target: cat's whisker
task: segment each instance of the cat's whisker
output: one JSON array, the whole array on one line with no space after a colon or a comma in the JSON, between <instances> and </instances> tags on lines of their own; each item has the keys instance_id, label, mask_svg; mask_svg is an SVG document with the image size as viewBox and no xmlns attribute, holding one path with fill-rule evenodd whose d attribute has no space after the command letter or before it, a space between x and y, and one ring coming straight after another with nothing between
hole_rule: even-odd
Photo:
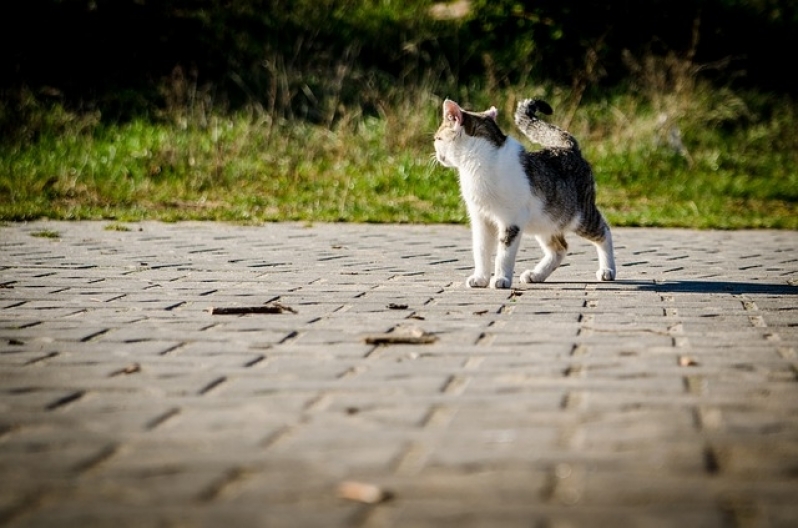
<instances>
[{"instance_id":1,"label":"cat's whisker","mask_svg":"<svg viewBox=\"0 0 798 528\"><path fill-rule=\"evenodd\" d=\"M425 176L429 177L434 169L436 164L438 163L436 155L432 154L427 160L425 167Z\"/></svg>"}]
</instances>

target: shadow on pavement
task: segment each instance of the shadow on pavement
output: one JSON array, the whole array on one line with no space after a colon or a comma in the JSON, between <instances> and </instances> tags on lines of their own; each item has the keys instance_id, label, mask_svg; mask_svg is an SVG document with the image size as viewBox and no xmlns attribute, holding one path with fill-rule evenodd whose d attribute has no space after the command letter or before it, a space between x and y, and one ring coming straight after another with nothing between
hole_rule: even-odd
<instances>
[{"instance_id":1,"label":"shadow on pavement","mask_svg":"<svg viewBox=\"0 0 798 528\"><path fill-rule=\"evenodd\" d=\"M787 283L781 284L749 282L691 280L669 281L621 281L615 282L620 286L633 286L642 291L653 291L663 293L692 293L715 294L729 293L734 294L790 295L798 295L798 286L793 286Z\"/></svg>"}]
</instances>

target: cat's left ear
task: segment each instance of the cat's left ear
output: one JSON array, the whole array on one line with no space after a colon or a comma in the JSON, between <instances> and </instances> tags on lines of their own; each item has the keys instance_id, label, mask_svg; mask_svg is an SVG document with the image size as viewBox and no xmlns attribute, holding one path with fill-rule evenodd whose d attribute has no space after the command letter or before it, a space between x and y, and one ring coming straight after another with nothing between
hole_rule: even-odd
<instances>
[{"instance_id":1,"label":"cat's left ear","mask_svg":"<svg viewBox=\"0 0 798 528\"><path fill-rule=\"evenodd\" d=\"M484 112L484 115L490 118L495 121L496 121L498 113L498 112L495 106L492 106L488 111Z\"/></svg>"},{"instance_id":2,"label":"cat's left ear","mask_svg":"<svg viewBox=\"0 0 798 528\"><path fill-rule=\"evenodd\" d=\"M446 99L443 104L443 113L444 121L449 121L454 122L459 125L462 124L463 118L462 110L456 102Z\"/></svg>"}]
</instances>

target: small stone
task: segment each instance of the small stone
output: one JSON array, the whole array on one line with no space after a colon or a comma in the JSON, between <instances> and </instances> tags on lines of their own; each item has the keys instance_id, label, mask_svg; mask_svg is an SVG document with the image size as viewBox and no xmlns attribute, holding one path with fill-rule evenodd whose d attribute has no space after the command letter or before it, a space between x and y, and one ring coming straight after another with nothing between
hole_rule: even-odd
<instances>
[{"instance_id":1,"label":"small stone","mask_svg":"<svg viewBox=\"0 0 798 528\"><path fill-rule=\"evenodd\" d=\"M344 499L367 504L377 504L388 500L392 498L392 493L383 489L378 486L373 484L355 481L343 481L338 488L338 496Z\"/></svg>"}]
</instances>

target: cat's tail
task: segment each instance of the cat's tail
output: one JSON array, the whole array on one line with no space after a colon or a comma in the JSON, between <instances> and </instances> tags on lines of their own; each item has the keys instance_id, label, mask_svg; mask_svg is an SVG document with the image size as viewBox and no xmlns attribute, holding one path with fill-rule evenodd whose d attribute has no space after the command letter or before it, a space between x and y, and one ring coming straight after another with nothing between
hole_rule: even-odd
<instances>
[{"instance_id":1,"label":"cat's tail","mask_svg":"<svg viewBox=\"0 0 798 528\"><path fill-rule=\"evenodd\" d=\"M572 135L556 126L541 120L536 115L538 111L547 115L551 115L553 111L550 105L544 101L533 99L526 99L518 103L515 115L515 123L524 135L532 142L546 148L557 148L573 150L579 150L578 143Z\"/></svg>"}]
</instances>

